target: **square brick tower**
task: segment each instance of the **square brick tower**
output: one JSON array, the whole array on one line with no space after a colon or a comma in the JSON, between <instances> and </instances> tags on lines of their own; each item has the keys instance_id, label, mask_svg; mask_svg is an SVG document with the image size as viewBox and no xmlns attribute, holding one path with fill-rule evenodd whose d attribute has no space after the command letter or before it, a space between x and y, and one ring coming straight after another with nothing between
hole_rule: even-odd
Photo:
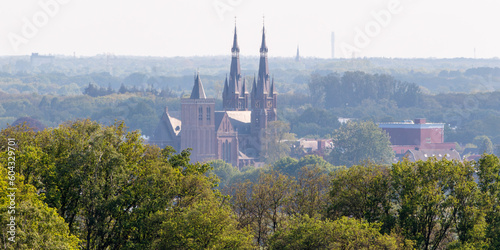
<instances>
[{"instance_id":1,"label":"square brick tower","mask_svg":"<svg viewBox=\"0 0 500 250\"><path fill-rule=\"evenodd\" d=\"M192 148L191 161L194 162L200 161L201 162L216 158L216 145L215 122L214 112L215 110L215 99L211 98L206 98L205 92L200 78L199 73L197 73L190 98L183 98L181 101L181 119L182 123L181 140L181 149Z\"/></svg>"}]
</instances>

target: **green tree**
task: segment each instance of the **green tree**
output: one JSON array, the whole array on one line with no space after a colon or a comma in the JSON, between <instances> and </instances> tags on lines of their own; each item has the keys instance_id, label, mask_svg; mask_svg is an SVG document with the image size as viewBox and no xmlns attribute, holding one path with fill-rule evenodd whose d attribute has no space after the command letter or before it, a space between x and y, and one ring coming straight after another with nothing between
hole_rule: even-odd
<instances>
[{"instance_id":1,"label":"green tree","mask_svg":"<svg viewBox=\"0 0 500 250\"><path fill-rule=\"evenodd\" d=\"M479 161L477 168L477 174L479 178L478 183L480 189L482 193L482 208L486 214L487 232L487 237L491 240L490 249L500 249L500 162L499 158L494 155L484 155Z\"/></svg>"},{"instance_id":2,"label":"green tree","mask_svg":"<svg viewBox=\"0 0 500 250\"><path fill-rule=\"evenodd\" d=\"M412 249L412 242L403 240L396 235L391 235L381 234L379 231L380 223L369 223L363 220L359 220L352 218L342 217L334 221L328 220L321 220L304 215L302 216L293 217L287 225L272 235L269 241L269 249Z\"/></svg>"},{"instance_id":3,"label":"green tree","mask_svg":"<svg viewBox=\"0 0 500 250\"><path fill-rule=\"evenodd\" d=\"M476 138L475 136L473 143L478 146L478 153L481 154L493 154L494 148L493 144L489 137L487 136L477 136Z\"/></svg>"},{"instance_id":4,"label":"green tree","mask_svg":"<svg viewBox=\"0 0 500 250\"><path fill-rule=\"evenodd\" d=\"M277 161L273 165L273 169L289 176L292 177L298 178L300 170L305 167L312 168L316 168L324 173L328 173L335 169L335 167L326 161L321 157L314 155L309 155L303 157L298 160L290 157L284 157Z\"/></svg>"},{"instance_id":5,"label":"green tree","mask_svg":"<svg viewBox=\"0 0 500 250\"><path fill-rule=\"evenodd\" d=\"M307 215L310 217L323 216L325 215L328 201L328 183L330 179L327 173L319 168L312 166L305 166L299 171L297 179L292 185L292 193L289 200L285 205L285 210L288 215Z\"/></svg>"},{"instance_id":6,"label":"green tree","mask_svg":"<svg viewBox=\"0 0 500 250\"><path fill-rule=\"evenodd\" d=\"M70 234L68 225L63 218L58 215L56 209L48 207L43 201L43 195L37 195L36 189L32 186L28 184L24 184L24 179L22 175L16 174L15 185L9 185L6 178L0 178L0 210L0 222L4 228L1 230L0 245L2 249L79 249L78 245L80 240L75 236ZM12 216L14 218L15 230L14 238L10 238L13 236L7 229ZM11 204L10 196L12 191L7 188L16 188L14 199L15 204ZM0 176L8 176L6 167L0 166Z\"/></svg>"},{"instance_id":7,"label":"green tree","mask_svg":"<svg viewBox=\"0 0 500 250\"><path fill-rule=\"evenodd\" d=\"M281 227L284 219L285 211L285 204L287 204L290 198L293 182L287 176L275 171L267 173L262 173L256 183L252 183L249 181L242 183L237 183L231 187L232 201L232 207L236 214L241 227L251 227L256 241L259 245L265 245L269 236Z\"/></svg>"},{"instance_id":8,"label":"green tree","mask_svg":"<svg viewBox=\"0 0 500 250\"><path fill-rule=\"evenodd\" d=\"M187 207L181 211L175 211L174 213L160 212L154 216L159 216L158 222L161 230L157 238L153 238L152 249L253 249L253 237L247 228L238 229L238 223L230 208L224 204L219 204L218 199L213 200L208 199Z\"/></svg>"},{"instance_id":9,"label":"green tree","mask_svg":"<svg viewBox=\"0 0 500 250\"><path fill-rule=\"evenodd\" d=\"M219 180L219 188L222 189L229 183L232 177L240 173L240 171L236 168L222 160L214 160L210 162L210 166L213 168L207 173L210 173L216 175Z\"/></svg>"},{"instance_id":10,"label":"green tree","mask_svg":"<svg viewBox=\"0 0 500 250\"><path fill-rule=\"evenodd\" d=\"M406 161L394 164L391 171L393 194L393 201L396 205L397 222L404 236L416 242L416 246L421 249L438 249L445 246L446 242L453 241L452 231L457 232L460 243L466 244L484 240L481 235L484 234L484 227L481 223L483 216L477 205L479 191L474 180L474 168L470 162L464 163L446 160L439 161L434 158L424 161L413 163Z\"/></svg>"},{"instance_id":11,"label":"green tree","mask_svg":"<svg viewBox=\"0 0 500 250\"><path fill-rule=\"evenodd\" d=\"M369 163L362 165L356 165L346 169L340 169L332 172L332 179L331 179L328 214L333 220L345 216L352 217L358 219L363 219L370 223L383 222L383 232L390 232L394 224L390 213L391 207L390 199L391 191L391 184L390 169L384 166L380 166Z\"/></svg>"},{"instance_id":12,"label":"green tree","mask_svg":"<svg viewBox=\"0 0 500 250\"><path fill-rule=\"evenodd\" d=\"M390 146L389 136L373 122L349 122L333 132L333 139L334 147L329 156L330 162L334 165L344 165L349 167L359 163L362 161L369 160L379 164L390 164L394 157L394 153Z\"/></svg>"},{"instance_id":13,"label":"green tree","mask_svg":"<svg viewBox=\"0 0 500 250\"><path fill-rule=\"evenodd\" d=\"M263 141L263 146L266 150L263 156L266 162L271 163L275 162L284 157L289 156L291 149L291 145L295 140L295 134L290 133L290 127L288 123L281 121L273 121L268 124L268 127L265 132L266 134Z\"/></svg>"},{"instance_id":14,"label":"green tree","mask_svg":"<svg viewBox=\"0 0 500 250\"><path fill-rule=\"evenodd\" d=\"M34 133L19 127L3 130L0 137L4 138L2 145L2 154L6 154L6 138L17 138L18 144L19 160L31 164L29 168L20 167L19 172L29 174L30 178L23 182L35 185L38 192L44 193L46 205L55 209L68 224L70 231L82 240L81 247L88 249L124 248L133 249L140 248L151 249L156 239L162 239L161 223L168 218L182 217L191 209L203 207L203 200L209 200L218 204L228 197L222 196L213 188L217 186L217 179L205 176L211 165L198 163L190 164L190 151L183 151L177 155L170 146L162 150L154 146L144 145L138 132L127 132L123 123L118 122L111 126L104 126L88 120L81 120L66 123L55 129L48 129L42 132ZM240 238L236 235L248 235L245 231L233 230L228 226L228 230L224 230L211 236L193 235L190 241L202 240L195 237L208 237L214 240ZM225 206L217 206L225 211L218 211L213 219L223 219L231 225L232 212ZM182 238L171 244L181 244Z\"/></svg>"}]
</instances>

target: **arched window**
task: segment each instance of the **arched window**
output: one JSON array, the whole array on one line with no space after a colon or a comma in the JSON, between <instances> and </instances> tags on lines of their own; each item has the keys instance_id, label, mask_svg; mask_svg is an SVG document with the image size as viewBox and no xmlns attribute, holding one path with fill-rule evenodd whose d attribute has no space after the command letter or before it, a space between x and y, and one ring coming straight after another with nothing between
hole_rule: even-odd
<instances>
[{"instance_id":1,"label":"arched window","mask_svg":"<svg viewBox=\"0 0 500 250\"><path fill-rule=\"evenodd\" d=\"M230 150L229 145L227 140L223 143L224 147L223 152L224 153L223 160L229 163L230 161L229 162L230 156Z\"/></svg>"},{"instance_id":2,"label":"arched window","mask_svg":"<svg viewBox=\"0 0 500 250\"><path fill-rule=\"evenodd\" d=\"M203 108L201 107L199 107L199 116L198 116L200 121L203 120Z\"/></svg>"},{"instance_id":3,"label":"arched window","mask_svg":"<svg viewBox=\"0 0 500 250\"><path fill-rule=\"evenodd\" d=\"M210 121L211 117L211 109L212 108L208 107L206 109L207 114L206 115L207 119L206 117L207 121Z\"/></svg>"},{"instance_id":4,"label":"arched window","mask_svg":"<svg viewBox=\"0 0 500 250\"><path fill-rule=\"evenodd\" d=\"M222 159L225 160L226 154L225 156L225 152L226 146L225 148L225 144L223 141L222 146Z\"/></svg>"}]
</instances>

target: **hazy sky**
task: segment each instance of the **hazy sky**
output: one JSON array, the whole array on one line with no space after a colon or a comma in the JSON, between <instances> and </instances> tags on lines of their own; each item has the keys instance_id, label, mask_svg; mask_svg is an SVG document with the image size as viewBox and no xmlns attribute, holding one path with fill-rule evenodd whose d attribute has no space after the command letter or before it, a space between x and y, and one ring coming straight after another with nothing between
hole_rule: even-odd
<instances>
[{"instance_id":1,"label":"hazy sky","mask_svg":"<svg viewBox=\"0 0 500 250\"><path fill-rule=\"evenodd\" d=\"M371 57L432 57L441 58L458 57L483 58L500 57L500 1L494 0L339 0L316 0L302 1L280 0L102 0L0 0L0 55L25 55L37 52L44 54L57 54L85 56L107 53L118 55L160 56L230 55L234 24L236 15L241 55L258 55L264 14L269 56L294 56L298 44L302 56L327 58L331 56L331 31L335 32L335 56L340 57L362 56Z\"/></svg>"}]
</instances>

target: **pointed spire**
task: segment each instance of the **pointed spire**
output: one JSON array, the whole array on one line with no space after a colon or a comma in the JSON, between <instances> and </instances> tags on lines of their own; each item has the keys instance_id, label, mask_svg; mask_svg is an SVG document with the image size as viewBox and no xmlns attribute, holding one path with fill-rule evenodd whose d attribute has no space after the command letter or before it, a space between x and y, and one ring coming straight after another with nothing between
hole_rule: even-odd
<instances>
[{"instance_id":1,"label":"pointed spire","mask_svg":"<svg viewBox=\"0 0 500 250\"><path fill-rule=\"evenodd\" d=\"M231 49L232 53L230 72L228 84L228 89L231 94L239 93L241 88L240 84L241 78L241 72L239 56L239 47L237 41L237 36L236 23L235 25L235 30L233 44L233 48Z\"/></svg>"},{"instance_id":2,"label":"pointed spire","mask_svg":"<svg viewBox=\"0 0 500 250\"><path fill-rule=\"evenodd\" d=\"M296 59L295 59L297 62L300 61L299 46L298 44L297 46L297 50Z\"/></svg>"},{"instance_id":3,"label":"pointed spire","mask_svg":"<svg viewBox=\"0 0 500 250\"><path fill-rule=\"evenodd\" d=\"M243 96L249 92L246 90L246 79L243 77L242 83L242 87L241 96Z\"/></svg>"},{"instance_id":4,"label":"pointed spire","mask_svg":"<svg viewBox=\"0 0 500 250\"><path fill-rule=\"evenodd\" d=\"M223 91L223 98L225 98L228 93L228 78L226 73L226 75Z\"/></svg>"},{"instance_id":5,"label":"pointed spire","mask_svg":"<svg viewBox=\"0 0 500 250\"><path fill-rule=\"evenodd\" d=\"M236 24L235 22L234 36L233 41L233 45L231 51L233 52L233 56L235 52L237 53L241 52L240 51L237 41L237 31Z\"/></svg>"},{"instance_id":6,"label":"pointed spire","mask_svg":"<svg viewBox=\"0 0 500 250\"><path fill-rule=\"evenodd\" d=\"M191 99L206 99L205 91L204 90L203 85L200 78L199 72L197 72L195 79L194 85L192 91L190 98Z\"/></svg>"},{"instance_id":7,"label":"pointed spire","mask_svg":"<svg viewBox=\"0 0 500 250\"><path fill-rule=\"evenodd\" d=\"M254 75L252 88L251 93L252 96L256 95L255 94L257 89L256 80L255 73Z\"/></svg>"},{"instance_id":8,"label":"pointed spire","mask_svg":"<svg viewBox=\"0 0 500 250\"><path fill-rule=\"evenodd\" d=\"M262 39L260 51L262 53L267 53L268 51L267 44L266 46L265 33L265 28L263 25Z\"/></svg>"},{"instance_id":9,"label":"pointed spire","mask_svg":"<svg viewBox=\"0 0 500 250\"><path fill-rule=\"evenodd\" d=\"M259 69L257 82L257 86L258 88L256 94L258 96L264 96L269 93L269 71L267 54L268 50L265 40L265 27L263 27L262 40L262 42L260 50L260 56Z\"/></svg>"}]
</instances>

